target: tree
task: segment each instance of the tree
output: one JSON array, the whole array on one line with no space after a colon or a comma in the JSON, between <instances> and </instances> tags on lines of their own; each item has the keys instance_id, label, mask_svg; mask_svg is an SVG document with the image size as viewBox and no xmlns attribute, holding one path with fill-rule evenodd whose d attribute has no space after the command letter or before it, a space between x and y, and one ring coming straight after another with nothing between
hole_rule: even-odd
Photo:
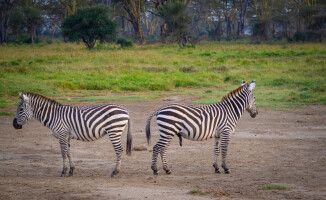
<instances>
[{"instance_id":1,"label":"tree","mask_svg":"<svg viewBox=\"0 0 326 200\"><path fill-rule=\"evenodd\" d=\"M325 11L326 7L326 2L321 0L319 1L307 1L305 5L300 9L300 14L302 18L302 21L305 21L305 26L306 30L305 30L300 34L304 34L307 41L313 41L318 39L321 43L324 36L325 35L326 15ZM295 32L298 33L302 31L300 31Z\"/></svg>"},{"instance_id":2,"label":"tree","mask_svg":"<svg viewBox=\"0 0 326 200\"><path fill-rule=\"evenodd\" d=\"M212 0L194 0L191 7L189 8L193 14L194 15L193 20L193 24L192 22L191 27L192 33L196 33L198 35L197 39L199 42L202 38L203 39L207 38L206 35L213 37L214 32L212 27L216 24L214 22L216 17L215 12L217 12L216 5L217 2Z\"/></svg>"},{"instance_id":3,"label":"tree","mask_svg":"<svg viewBox=\"0 0 326 200\"><path fill-rule=\"evenodd\" d=\"M64 9L64 12L65 16L68 16L75 13L76 9L76 0L59 0L60 3Z\"/></svg>"},{"instance_id":4,"label":"tree","mask_svg":"<svg viewBox=\"0 0 326 200\"><path fill-rule=\"evenodd\" d=\"M156 10L158 10L159 7L167 4L170 3L182 2L186 4L186 7L188 7L188 6L192 0L151 0L151 1L154 5ZM167 33L166 34L167 28L167 23L166 23L163 18L163 21L161 25L160 26L160 34L162 41L162 43L166 43L167 37L166 39ZM156 13L152 13L152 14L157 15Z\"/></svg>"},{"instance_id":5,"label":"tree","mask_svg":"<svg viewBox=\"0 0 326 200\"><path fill-rule=\"evenodd\" d=\"M163 5L158 8L159 15L164 19L167 24L167 27L166 34L172 38L172 39L178 43L180 48L184 47L188 42L189 37L190 33L189 31L189 27L188 27L191 22L191 18L189 14L185 11L187 11L187 6L185 3L179 2L174 2L176 3L171 3Z\"/></svg>"},{"instance_id":6,"label":"tree","mask_svg":"<svg viewBox=\"0 0 326 200\"><path fill-rule=\"evenodd\" d=\"M14 38L15 38L23 33L24 31L25 26L24 21L24 14L23 9L19 8L17 8L13 10L9 18L9 28L11 31ZM10 38L10 35L9 36Z\"/></svg>"},{"instance_id":7,"label":"tree","mask_svg":"<svg viewBox=\"0 0 326 200\"><path fill-rule=\"evenodd\" d=\"M115 37L116 33L116 23L109 19L108 8L104 7L92 7L88 8L82 8L77 10L75 14L68 16L65 20L62 26L62 32L63 36L67 37L71 41L75 41L82 40L89 49L93 48L97 40L104 41L109 37Z\"/></svg>"},{"instance_id":8,"label":"tree","mask_svg":"<svg viewBox=\"0 0 326 200\"><path fill-rule=\"evenodd\" d=\"M266 40L268 37L267 28L269 24L269 19L271 15L273 10L273 6L275 2L275 0L263 0L259 1L257 0L253 0L254 7L259 21L254 24L253 29L253 37L260 40Z\"/></svg>"},{"instance_id":9,"label":"tree","mask_svg":"<svg viewBox=\"0 0 326 200\"><path fill-rule=\"evenodd\" d=\"M7 41L7 35L8 23L9 15L10 11L13 7L15 0L0 0L0 44L1 44Z\"/></svg>"},{"instance_id":10,"label":"tree","mask_svg":"<svg viewBox=\"0 0 326 200\"><path fill-rule=\"evenodd\" d=\"M243 37L244 35L246 21L246 17L248 4L248 0L241 0L240 14L239 18L238 29L238 37Z\"/></svg>"},{"instance_id":11,"label":"tree","mask_svg":"<svg viewBox=\"0 0 326 200\"><path fill-rule=\"evenodd\" d=\"M55 31L57 27L59 28L64 20L66 10L61 8L64 6L58 1L56 0L47 0L42 4L42 8L47 19L47 26L50 31L51 35L52 40L53 39L55 32Z\"/></svg>"},{"instance_id":12,"label":"tree","mask_svg":"<svg viewBox=\"0 0 326 200\"><path fill-rule=\"evenodd\" d=\"M30 34L32 41L32 45L34 45L34 38L36 27L43 22L43 20L41 16L41 13L37 8L33 7L25 7L24 10L24 20L27 28L28 34Z\"/></svg>"},{"instance_id":13,"label":"tree","mask_svg":"<svg viewBox=\"0 0 326 200\"><path fill-rule=\"evenodd\" d=\"M277 38L281 39L284 37L289 37L290 33L290 28L293 27L294 22L294 18L290 16L294 16L294 11L291 7L291 2L287 1L277 1L273 7L274 7L273 11L270 18L271 19L272 27L272 35Z\"/></svg>"},{"instance_id":14,"label":"tree","mask_svg":"<svg viewBox=\"0 0 326 200\"><path fill-rule=\"evenodd\" d=\"M144 3L144 0L123 0L122 3L122 5L125 11L126 11L128 15L129 16L125 18L132 24L134 31L135 38L138 39L140 44L143 44L145 40L144 37L144 35L142 29L142 16L141 16Z\"/></svg>"}]
</instances>

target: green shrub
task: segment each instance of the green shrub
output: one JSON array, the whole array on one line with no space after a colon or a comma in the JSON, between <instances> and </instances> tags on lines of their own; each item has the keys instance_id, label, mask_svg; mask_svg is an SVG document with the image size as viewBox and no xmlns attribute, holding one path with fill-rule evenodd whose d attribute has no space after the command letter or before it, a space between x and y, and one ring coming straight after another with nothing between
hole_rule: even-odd
<instances>
[{"instance_id":1,"label":"green shrub","mask_svg":"<svg viewBox=\"0 0 326 200\"><path fill-rule=\"evenodd\" d=\"M10 38L9 41L10 42L18 44L31 44L32 42L32 37L30 35L26 34L20 34L13 38ZM34 43L40 43L41 41L39 37L34 37Z\"/></svg>"},{"instance_id":2,"label":"green shrub","mask_svg":"<svg viewBox=\"0 0 326 200\"><path fill-rule=\"evenodd\" d=\"M121 38L120 37L117 41L117 44L120 44L121 48L130 47L134 46L133 45L132 41L127 39Z\"/></svg>"},{"instance_id":3,"label":"green shrub","mask_svg":"<svg viewBox=\"0 0 326 200\"><path fill-rule=\"evenodd\" d=\"M293 41L298 42L315 42L319 40L320 38L320 33L317 32L319 31L310 30L307 30L303 31L297 31L293 36Z\"/></svg>"}]
</instances>

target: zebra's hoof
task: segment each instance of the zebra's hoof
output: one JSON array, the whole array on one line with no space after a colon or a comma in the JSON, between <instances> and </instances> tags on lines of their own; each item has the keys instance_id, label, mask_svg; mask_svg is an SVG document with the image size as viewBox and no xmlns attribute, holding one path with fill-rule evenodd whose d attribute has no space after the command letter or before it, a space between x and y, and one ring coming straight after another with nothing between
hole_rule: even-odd
<instances>
[{"instance_id":1,"label":"zebra's hoof","mask_svg":"<svg viewBox=\"0 0 326 200\"><path fill-rule=\"evenodd\" d=\"M113 172L110 177L113 178L115 177L115 174Z\"/></svg>"},{"instance_id":2,"label":"zebra's hoof","mask_svg":"<svg viewBox=\"0 0 326 200\"><path fill-rule=\"evenodd\" d=\"M166 173L167 174L171 174L171 170L167 170Z\"/></svg>"},{"instance_id":3,"label":"zebra's hoof","mask_svg":"<svg viewBox=\"0 0 326 200\"><path fill-rule=\"evenodd\" d=\"M61 173L60 177L65 177L65 174Z\"/></svg>"},{"instance_id":4,"label":"zebra's hoof","mask_svg":"<svg viewBox=\"0 0 326 200\"><path fill-rule=\"evenodd\" d=\"M228 174L230 174L231 173L229 169L225 169L225 173Z\"/></svg>"},{"instance_id":5,"label":"zebra's hoof","mask_svg":"<svg viewBox=\"0 0 326 200\"><path fill-rule=\"evenodd\" d=\"M158 175L158 171L154 171L153 173L154 175Z\"/></svg>"},{"instance_id":6,"label":"zebra's hoof","mask_svg":"<svg viewBox=\"0 0 326 200\"><path fill-rule=\"evenodd\" d=\"M221 174L221 172L218 168L217 170L216 168L215 173Z\"/></svg>"},{"instance_id":7,"label":"zebra's hoof","mask_svg":"<svg viewBox=\"0 0 326 200\"><path fill-rule=\"evenodd\" d=\"M69 177L73 176L73 172L75 168L76 167L70 167L69 173L68 176Z\"/></svg>"}]
</instances>

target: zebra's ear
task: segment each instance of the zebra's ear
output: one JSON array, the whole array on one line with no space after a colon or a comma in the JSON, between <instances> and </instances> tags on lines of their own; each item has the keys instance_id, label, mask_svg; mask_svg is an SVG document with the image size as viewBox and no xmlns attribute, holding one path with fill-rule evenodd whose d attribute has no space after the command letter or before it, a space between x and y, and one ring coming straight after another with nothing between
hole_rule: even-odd
<instances>
[{"instance_id":1,"label":"zebra's ear","mask_svg":"<svg viewBox=\"0 0 326 200\"><path fill-rule=\"evenodd\" d=\"M29 100L28 96L20 92L19 93L20 98L24 101L28 101Z\"/></svg>"},{"instance_id":2,"label":"zebra's ear","mask_svg":"<svg viewBox=\"0 0 326 200\"><path fill-rule=\"evenodd\" d=\"M244 80L242 80L241 85L242 87L246 82Z\"/></svg>"},{"instance_id":3,"label":"zebra's ear","mask_svg":"<svg viewBox=\"0 0 326 200\"><path fill-rule=\"evenodd\" d=\"M256 82L254 79L250 84L248 89L251 91L255 88Z\"/></svg>"}]
</instances>

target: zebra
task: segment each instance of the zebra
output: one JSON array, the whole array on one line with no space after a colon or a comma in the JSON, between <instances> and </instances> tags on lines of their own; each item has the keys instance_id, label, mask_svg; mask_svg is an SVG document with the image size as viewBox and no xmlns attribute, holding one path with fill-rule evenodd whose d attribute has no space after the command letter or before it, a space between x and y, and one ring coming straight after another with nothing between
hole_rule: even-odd
<instances>
[{"instance_id":1,"label":"zebra","mask_svg":"<svg viewBox=\"0 0 326 200\"><path fill-rule=\"evenodd\" d=\"M122 133L128 122L127 145L126 151L127 155L131 155L132 137L130 129L130 121L128 111L118 105L112 104L99 105L87 107L76 107L65 105L39 94L31 92L27 92L25 93L19 92L19 96L21 100L16 113L13 123L14 129L21 129L24 124L32 117L36 118L39 121L45 126L51 129L53 136L59 140L63 162L63 168L60 177L64 177L68 168L66 165L67 157L69 161L70 167L68 176L72 176L75 168L70 149L70 139L75 139L83 141L93 141L101 138L105 135L109 136L117 157L115 168L111 175L112 178L119 172L121 163L121 156L123 149L121 143L121 139Z\"/></svg>"},{"instance_id":2,"label":"zebra","mask_svg":"<svg viewBox=\"0 0 326 200\"><path fill-rule=\"evenodd\" d=\"M227 150L230 137L230 134L234 132L237 122L245 110L247 110L252 118L255 118L258 113L255 102L255 97L252 91L257 83L253 80L249 85L242 80L241 86L230 92L222 98L221 102L204 106L199 106L179 104L175 103L167 105L156 111L149 116L146 126L146 137L149 146L150 144L151 135L150 128L150 123L153 116L156 116L156 122L158 126L160 137L159 141L155 144L153 148L152 163L151 168L154 174L158 175L157 162L158 153L160 153L162 158L163 168L167 174L171 173L166 160L166 152L172 138L176 135L179 137L180 146L182 146L182 137L191 140L200 141L215 137L214 150L214 159L213 166L215 169L215 173L221 173L221 172L217 164L217 159L221 146L222 160L222 167L227 175L231 170L227 167L226 162ZM219 148L219 138L221 143Z\"/></svg>"}]
</instances>

